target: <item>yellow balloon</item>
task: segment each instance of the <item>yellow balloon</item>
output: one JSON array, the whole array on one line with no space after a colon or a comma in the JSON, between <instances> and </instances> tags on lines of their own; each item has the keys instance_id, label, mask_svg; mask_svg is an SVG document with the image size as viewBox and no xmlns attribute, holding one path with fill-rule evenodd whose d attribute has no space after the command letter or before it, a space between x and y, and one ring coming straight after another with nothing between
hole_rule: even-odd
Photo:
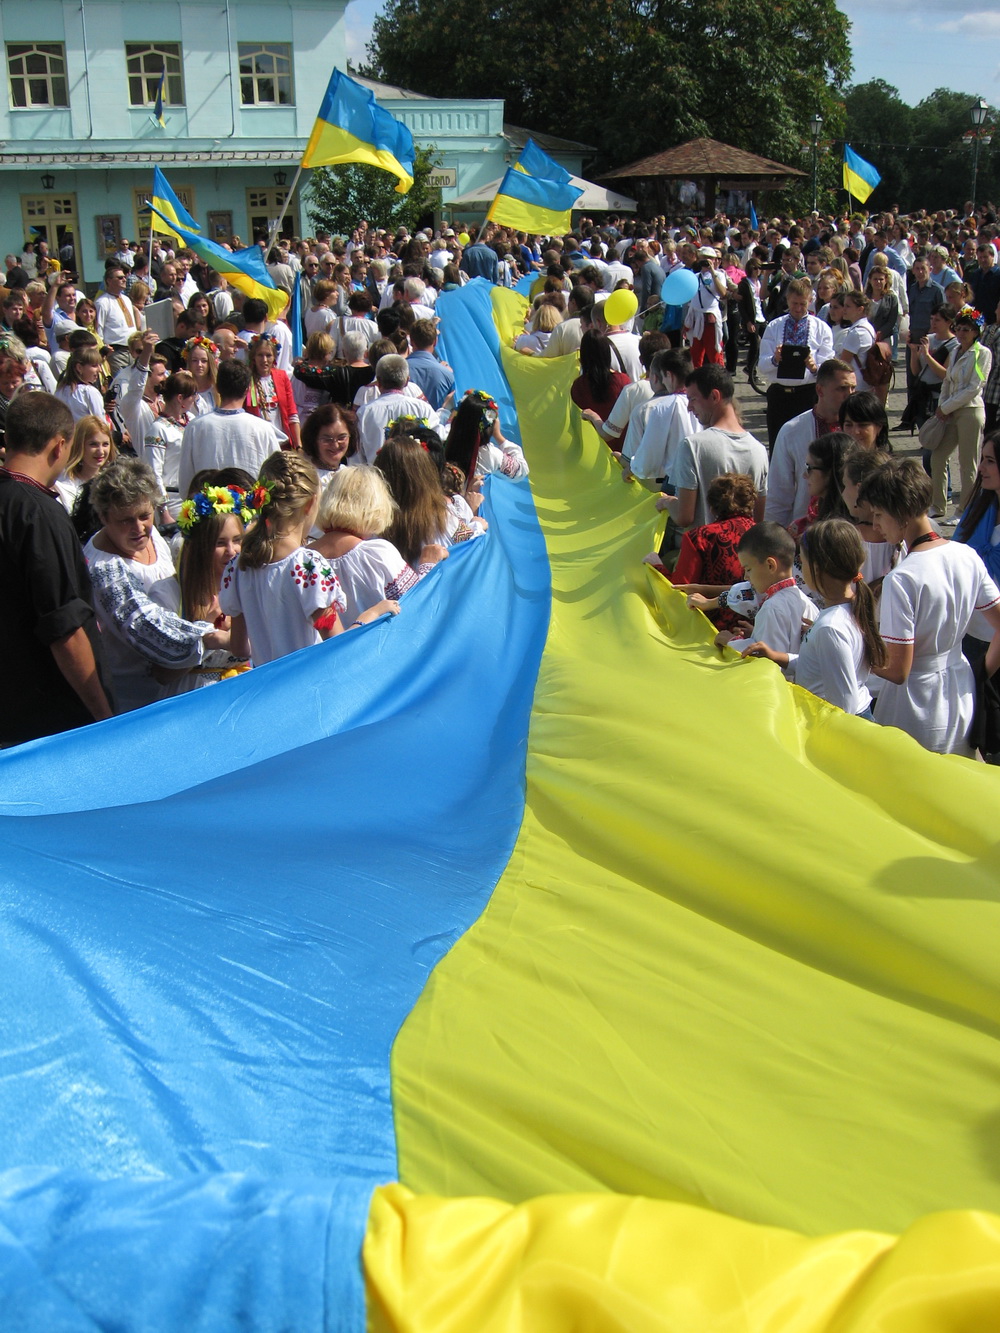
<instances>
[{"instance_id":1,"label":"yellow balloon","mask_svg":"<svg viewBox=\"0 0 1000 1333\"><path fill-rule=\"evenodd\" d=\"M608 324L613 326L623 324L632 319L638 311L638 300L634 292L628 289L615 290L604 303L603 312Z\"/></svg>"}]
</instances>

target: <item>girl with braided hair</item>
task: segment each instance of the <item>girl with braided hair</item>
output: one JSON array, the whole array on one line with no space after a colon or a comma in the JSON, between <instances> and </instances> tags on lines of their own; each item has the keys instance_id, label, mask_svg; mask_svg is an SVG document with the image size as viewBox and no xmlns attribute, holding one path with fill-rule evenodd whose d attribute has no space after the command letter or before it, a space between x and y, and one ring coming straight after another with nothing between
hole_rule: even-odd
<instances>
[{"instance_id":1,"label":"girl with braided hair","mask_svg":"<svg viewBox=\"0 0 1000 1333\"><path fill-rule=\"evenodd\" d=\"M239 556L232 559L224 572L219 597L221 613L232 618L231 652L239 656L251 656L257 666L339 634L345 629L340 618L348 603L329 559L305 545L320 503L320 480L314 464L298 452L273 453L263 464L257 484L249 499L258 516L245 535ZM383 600L361 613L349 629L371 621L386 613L397 614L399 602Z\"/></svg>"}]
</instances>

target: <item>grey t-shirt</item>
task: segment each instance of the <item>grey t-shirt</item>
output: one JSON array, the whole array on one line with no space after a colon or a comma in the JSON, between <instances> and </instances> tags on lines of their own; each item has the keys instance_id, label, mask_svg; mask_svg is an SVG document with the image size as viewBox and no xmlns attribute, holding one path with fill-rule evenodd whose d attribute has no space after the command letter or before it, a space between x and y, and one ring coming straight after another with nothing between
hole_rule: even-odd
<instances>
[{"instance_id":1,"label":"grey t-shirt","mask_svg":"<svg viewBox=\"0 0 1000 1333\"><path fill-rule=\"evenodd\" d=\"M713 521L707 502L707 490L712 481L724 473L737 473L749 475L761 495L766 493L768 458L765 447L748 432L734 433L711 427L685 438L681 443L671 470L670 481L677 491L684 489L697 491L693 525L697 526Z\"/></svg>"}]
</instances>

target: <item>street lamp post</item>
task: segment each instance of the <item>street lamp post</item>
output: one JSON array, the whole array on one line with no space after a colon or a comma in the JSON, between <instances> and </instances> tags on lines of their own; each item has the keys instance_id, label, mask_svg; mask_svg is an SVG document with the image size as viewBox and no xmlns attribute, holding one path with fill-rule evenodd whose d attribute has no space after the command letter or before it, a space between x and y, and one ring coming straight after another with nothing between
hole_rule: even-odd
<instances>
[{"instance_id":1,"label":"street lamp post","mask_svg":"<svg viewBox=\"0 0 1000 1333\"><path fill-rule=\"evenodd\" d=\"M809 121L812 134L812 210L817 211L817 160L819 135L823 124L823 118L816 112Z\"/></svg>"},{"instance_id":2,"label":"street lamp post","mask_svg":"<svg viewBox=\"0 0 1000 1333\"><path fill-rule=\"evenodd\" d=\"M982 128L986 120L989 108L984 99L980 98L970 109L970 115L973 125L973 157L971 197L974 211L976 206L976 199L979 147Z\"/></svg>"}]
</instances>

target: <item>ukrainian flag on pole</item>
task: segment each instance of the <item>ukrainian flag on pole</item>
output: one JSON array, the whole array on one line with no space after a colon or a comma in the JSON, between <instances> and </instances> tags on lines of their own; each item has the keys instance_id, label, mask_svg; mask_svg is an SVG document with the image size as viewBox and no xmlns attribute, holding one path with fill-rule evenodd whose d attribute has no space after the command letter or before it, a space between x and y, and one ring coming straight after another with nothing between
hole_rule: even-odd
<instances>
[{"instance_id":1,"label":"ukrainian flag on pole","mask_svg":"<svg viewBox=\"0 0 1000 1333\"><path fill-rule=\"evenodd\" d=\"M186 209L167 181L165 175L159 167L154 167L153 189L151 199L152 211L155 216L152 225L152 230L158 233L170 235L179 241L183 239L176 227L180 227L196 232L201 229Z\"/></svg>"},{"instance_id":2,"label":"ukrainian flag on pole","mask_svg":"<svg viewBox=\"0 0 1000 1333\"><path fill-rule=\"evenodd\" d=\"M845 143L843 167L843 186L851 196L864 203L881 181L881 177L874 166L859 156L849 145Z\"/></svg>"},{"instance_id":3,"label":"ukrainian flag on pole","mask_svg":"<svg viewBox=\"0 0 1000 1333\"><path fill-rule=\"evenodd\" d=\"M242 250L233 252L202 236L179 226L169 232L206 263L226 278L228 282L249 297L265 301L270 319L278 319L289 302L288 293L275 285L265 266L259 246L254 245ZM154 203L152 212L166 222Z\"/></svg>"},{"instance_id":4,"label":"ukrainian flag on pole","mask_svg":"<svg viewBox=\"0 0 1000 1333\"><path fill-rule=\"evenodd\" d=\"M301 167L314 167L344 163L368 164L386 170L398 176L397 192L406 194L413 185L414 151L412 135L405 125L376 104L373 93L336 69L332 76L301 162Z\"/></svg>"},{"instance_id":5,"label":"ukrainian flag on pole","mask_svg":"<svg viewBox=\"0 0 1000 1333\"><path fill-rule=\"evenodd\" d=\"M529 138L516 165L516 169L536 178L555 182L564 185L569 185L572 179L570 173L536 144L533 139Z\"/></svg>"},{"instance_id":6,"label":"ukrainian flag on pole","mask_svg":"<svg viewBox=\"0 0 1000 1333\"><path fill-rule=\"evenodd\" d=\"M576 186L527 174L523 169L512 168L507 170L488 212L487 219L527 232L550 234L565 232L569 230L571 209L584 191Z\"/></svg>"}]
</instances>

